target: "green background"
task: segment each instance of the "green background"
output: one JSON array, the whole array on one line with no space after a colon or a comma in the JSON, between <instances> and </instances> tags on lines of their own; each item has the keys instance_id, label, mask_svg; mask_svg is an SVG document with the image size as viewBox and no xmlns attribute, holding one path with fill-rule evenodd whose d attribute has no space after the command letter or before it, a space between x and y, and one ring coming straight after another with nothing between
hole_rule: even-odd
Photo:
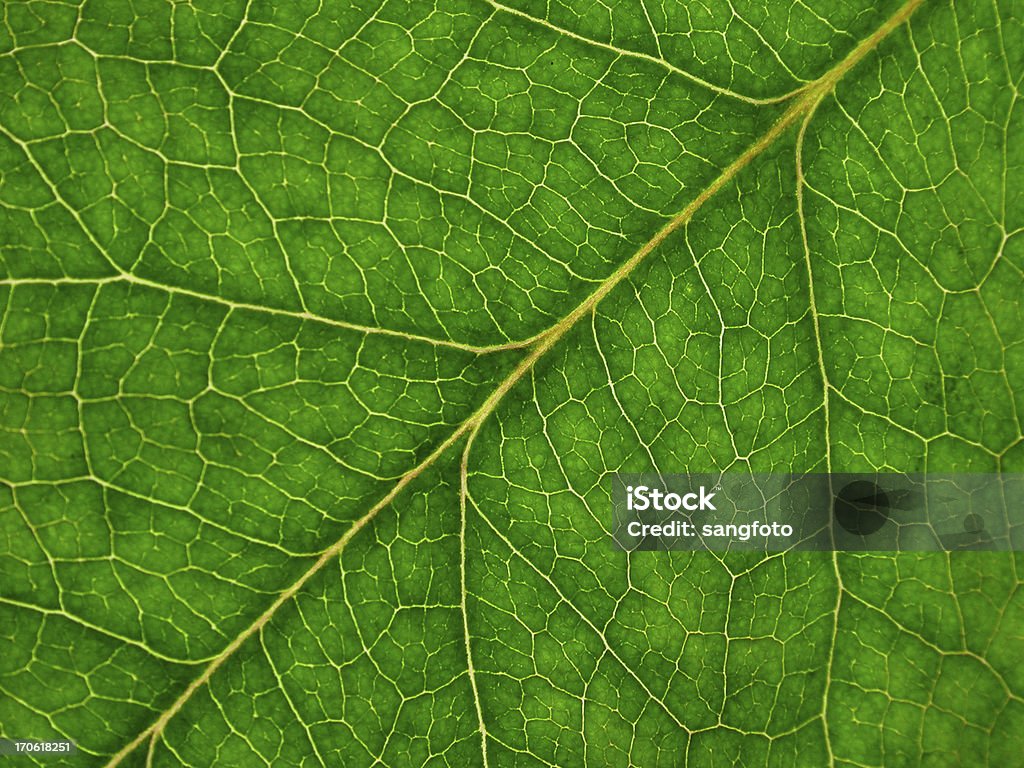
<instances>
[{"instance_id":1,"label":"green background","mask_svg":"<svg viewBox=\"0 0 1024 768\"><path fill-rule=\"evenodd\" d=\"M1024 206L1021 86L1024 44L1021 2L926 2L847 71L839 64L899 10L893 2L806 0L800 3L534 0L425 2L6 1L0 31L0 737L75 740L81 750L65 764L138 766L628 766L1014 766L1024 747L1024 561L1010 553L716 555L615 552L610 540L609 472L800 471L1014 472L1024 468ZM841 70L814 110L735 165L795 102ZM703 203L627 275L621 266L693 200ZM615 287L588 312L570 315L596 289ZM725 172L729 182L708 201L700 196Z\"/></svg>"}]
</instances>

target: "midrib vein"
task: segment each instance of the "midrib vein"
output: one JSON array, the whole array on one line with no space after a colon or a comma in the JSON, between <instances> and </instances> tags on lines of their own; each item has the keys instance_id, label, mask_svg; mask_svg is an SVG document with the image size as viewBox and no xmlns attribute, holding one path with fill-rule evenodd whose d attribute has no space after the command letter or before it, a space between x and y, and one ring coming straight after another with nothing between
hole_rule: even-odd
<instances>
[{"instance_id":1,"label":"midrib vein","mask_svg":"<svg viewBox=\"0 0 1024 768\"><path fill-rule=\"evenodd\" d=\"M657 232L651 239L605 279L598 288L561 320L535 339L524 357L475 412L423 460L398 480L388 493L350 527L343 536L324 551L310 568L290 586L278 595L266 610L215 657L161 716L112 757L106 768L113 768L145 741L160 735L168 723L228 659L250 638L261 630L283 605L291 600L313 576L343 551L349 542L411 483L466 436L483 424L507 394L535 365L560 340L585 316L590 312L656 248L691 219L700 208L814 107L823 98L831 92L839 80L896 28L907 21L924 0L910 0L872 34L863 40L840 62L818 79L799 91L795 100L765 134L751 145L677 215Z\"/></svg>"}]
</instances>

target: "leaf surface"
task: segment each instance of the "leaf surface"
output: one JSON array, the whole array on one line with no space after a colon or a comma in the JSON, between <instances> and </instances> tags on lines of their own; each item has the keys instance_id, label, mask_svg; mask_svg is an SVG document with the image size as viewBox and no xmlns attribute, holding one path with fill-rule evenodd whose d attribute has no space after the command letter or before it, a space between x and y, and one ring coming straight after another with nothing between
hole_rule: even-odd
<instances>
[{"instance_id":1,"label":"leaf surface","mask_svg":"<svg viewBox=\"0 0 1024 768\"><path fill-rule=\"evenodd\" d=\"M0 635L0 737L75 740L70 765L1011 765L1024 727L1024 606L1015 554L624 554L611 546L608 473L619 471L1021 471L1024 392L1019 106L1024 40L1017 3L710 4L482 2L348 6L342 3L89 2L9 4L0 31Z\"/></svg>"}]
</instances>

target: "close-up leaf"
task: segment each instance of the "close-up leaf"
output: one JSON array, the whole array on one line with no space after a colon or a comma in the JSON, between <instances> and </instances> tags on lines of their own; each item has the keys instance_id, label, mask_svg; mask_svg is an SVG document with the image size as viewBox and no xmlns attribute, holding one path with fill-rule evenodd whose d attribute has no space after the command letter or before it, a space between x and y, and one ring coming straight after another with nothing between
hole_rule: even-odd
<instances>
[{"instance_id":1,"label":"close-up leaf","mask_svg":"<svg viewBox=\"0 0 1024 768\"><path fill-rule=\"evenodd\" d=\"M1024 560L1016 552L622 551L612 538L612 477L619 473L1022 473L1024 465L1024 163L1024 5L1017 0L674 1L402 0L4 0L0 36L0 732L7 753L20 742L70 743L74 750L7 754L12 766L402 766L1013 766L1024 760Z\"/></svg>"}]
</instances>

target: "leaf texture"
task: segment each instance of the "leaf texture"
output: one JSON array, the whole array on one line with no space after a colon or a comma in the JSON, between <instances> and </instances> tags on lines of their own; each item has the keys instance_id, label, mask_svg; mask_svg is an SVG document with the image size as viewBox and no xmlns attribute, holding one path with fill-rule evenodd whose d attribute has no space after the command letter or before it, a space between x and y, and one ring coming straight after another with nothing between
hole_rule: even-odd
<instances>
[{"instance_id":1,"label":"leaf texture","mask_svg":"<svg viewBox=\"0 0 1024 768\"><path fill-rule=\"evenodd\" d=\"M611 547L608 474L617 471L1021 471L1024 398L1024 204L1020 189L1024 8L1017 2L670 3L324 2L109 0L27 2L4 5L0 60L0 737L75 740L67 765L150 766L794 766L1016 765L1024 729L1024 603L1016 554L630 553Z\"/></svg>"}]
</instances>

